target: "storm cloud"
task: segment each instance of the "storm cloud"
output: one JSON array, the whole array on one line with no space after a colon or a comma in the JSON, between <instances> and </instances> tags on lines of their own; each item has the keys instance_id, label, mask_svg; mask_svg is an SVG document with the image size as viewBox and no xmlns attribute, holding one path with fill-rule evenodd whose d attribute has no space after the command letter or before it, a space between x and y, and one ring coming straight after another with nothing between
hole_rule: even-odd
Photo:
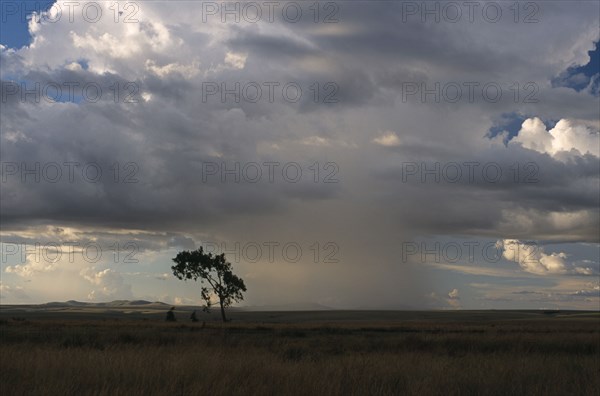
<instances>
[{"instance_id":1,"label":"storm cloud","mask_svg":"<svg viewBox=\"0 0 600 396\"><path fill-rule=\"evenodd\" d=\"M598 39L598 3L539 2L534 22L524 23L525 10L517 17L501 2L502 16L497 22L482 14L483 1L469 20L466 8L457 22L414 14L400 2L334 2L337 8L323 9L316 22L307 2L302 4L303 18L293 24L277 10L273 21L223 20L193 2L141 2L133 23L115 22L108 3L100 2L104 17L93 24L78 16L71 23L65 14L56 22L30 20L31 45L18 49L1 46L2 117L1 121L2 193L0 212L3 244L94 243L104 248L134 242L142 260L134 270L150 274L168 272L172 252L210 243L230 249L237 243L297 243L304 253L296 263L280 251L273 260L250 261L242 248L238 265L249 286L249 304L312 301L339 307L423 307L432 304L425 296L435 291L449 307L472 307L479 303L466 284L439 284L430 267L399 262L399 246L416 238L441 236L507 240L535 240L541 244L570 243L576 252L581 244L599 243L599 98L592 91L552 85L552 81L574 65L586 65ZM155 294L142 277L120 277L130 271L110 263L81 260L58 265L57 271L44 271L45 266L3 261L3 289L7 295L46 299L43 286L18 285L23 275L48 277L66 270L80 284L71 291L85 298L147 297L171 299L193 296L191 287L179 296L174 281ZM519 130L494 136L490 131L504 114L518 114L525 120ZM539 266L523 267L523 277L542 271ZM598 267L598 254L586 257Z\"/></svg>"}]
</instances>

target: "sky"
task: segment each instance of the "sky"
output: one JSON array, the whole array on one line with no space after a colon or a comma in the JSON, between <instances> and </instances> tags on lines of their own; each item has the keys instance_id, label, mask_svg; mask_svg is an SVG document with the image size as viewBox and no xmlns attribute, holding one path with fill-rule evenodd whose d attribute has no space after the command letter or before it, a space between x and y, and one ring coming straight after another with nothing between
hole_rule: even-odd
<instances>
[{"instance_id":1,"label":"sky","mask_svg":"<svg viewBox=\"0 0 600 396\"><path fill-rule=\"evenodd\" d=\"M600 128L599 3L594 1L478 2L473 3L368 1L236 3L182 1L12 2L1 2L0 54L1 104L0 296L2 304L28 304L72 300L91 302L140 299L178 304L202 304L199 284L177 280L169 269L177 252L199 248L226 255L248 287L242 307L319 305L343 309L600 309Z\"/></svg>"}]
</instances>

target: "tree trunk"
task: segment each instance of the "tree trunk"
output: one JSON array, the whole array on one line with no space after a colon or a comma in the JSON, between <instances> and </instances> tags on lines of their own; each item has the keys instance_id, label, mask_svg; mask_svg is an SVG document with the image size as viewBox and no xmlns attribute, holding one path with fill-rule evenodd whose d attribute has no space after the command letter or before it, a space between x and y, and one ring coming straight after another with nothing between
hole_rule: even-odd
<instances>
[{"instance_id":1,"label":"tree trunk","mask_svg":"<svg viewBox=\"0 0 600 396\"><path fill-rule=\"evenodd\" d=\"M223 322L225 322L227 321L225 313L224 304L223 306L223 302L220 298L220 306L221 314Z\"/></svg>"}]
</instances>

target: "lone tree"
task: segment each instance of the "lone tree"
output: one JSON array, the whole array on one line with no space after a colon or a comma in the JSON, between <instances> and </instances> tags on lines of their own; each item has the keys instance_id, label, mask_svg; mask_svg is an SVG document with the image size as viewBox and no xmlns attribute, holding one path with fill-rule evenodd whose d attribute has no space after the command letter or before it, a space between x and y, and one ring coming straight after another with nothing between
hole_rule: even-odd
<instances>
[{"instance_id":1,"label":"lone tree","mask_svg":"<svg viewBox=\"0 0 600 396\"><path fill-rule=\"evenodd\" d=\"M201 294L206 303L205 311L209 313L211 305L211 294L215 294L218 298L223 322L227 321L225 312L225 308L231 305L234 301L238 302L244 299L242 293L246 291L246 287L243 280L237 276L233 274L231 263L227 262L224 254L216 255L204 252L202 246L194 251L185 251L179 252L173 260L176 264L171 267L174 275L181 280L200 280L202 284L206 281L210 287L202 286Z\"/></svg>"}]
</instances>

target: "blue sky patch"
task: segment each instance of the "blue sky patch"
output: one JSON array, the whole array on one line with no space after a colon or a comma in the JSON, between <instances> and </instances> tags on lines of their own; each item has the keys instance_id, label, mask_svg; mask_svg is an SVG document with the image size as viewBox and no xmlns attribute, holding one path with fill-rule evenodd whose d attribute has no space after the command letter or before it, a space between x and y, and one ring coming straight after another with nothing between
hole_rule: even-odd
<instances>
[{"instance_id":1,"label":"blue sky patch","mask_svg":"<svg viewBox=\"0 0 600 396\"><path fill-rule=\"evenodd\" d=\"M505 131L509 132L506 138L504 143L516 136L521 128L522 122L528 118L528 117L515 112L511 113L505 113L501 115L500 119L496 120L493 125L490 129L488 135L489 138L493 138Z\"/></svg>"},{"instance_id":2,"label":"blue sky patch","mask_svg":"<svg viewBox=\"0 0 600 396\"><path fill-rule=\"evenodd\" d=\"M522 124L526 119L531 118L531 116L520 114L516 112L510 113L503 113L499 119L495 120L493 125L488 132L487 137L491 139L497 136L506 130L508 133L504 140L504 144L507 144L513 137L517 136L521 128ZM549 130L555 127L559 120L557 119L544 119L543 122Z\"/></svg>"},{"instance_id":3,"label":"blue sky patch","mask_svg":"<svg viewBox=\"0 0 600 396\"><path fill-rule=\"evenodd\" d=\"M53 3L53 1L41 1L39 2L25 1L18 2L12 1L10 2L0 2L0 44L11 48L18 49L24 46L28 46L31 42L32 38L28 30L28 20L33 12L47 11Z\"/></svg>"},{"instance_id":4,"label":"blue sky patch","mask_svg":"<svg viewBox=\"0 0 600 396\"><path fill-rule=\"evenodd\" d=\"M598 42L596 42L594 50L588 52L590 60L586 65L569 67L568 69L552 80L552 87L566 87L571 88L579 92L589 87L590 87L590 92L597 97L600 93L600 84L599 80L600 68L600 46Z\"/></svg>"}]
</instances>

